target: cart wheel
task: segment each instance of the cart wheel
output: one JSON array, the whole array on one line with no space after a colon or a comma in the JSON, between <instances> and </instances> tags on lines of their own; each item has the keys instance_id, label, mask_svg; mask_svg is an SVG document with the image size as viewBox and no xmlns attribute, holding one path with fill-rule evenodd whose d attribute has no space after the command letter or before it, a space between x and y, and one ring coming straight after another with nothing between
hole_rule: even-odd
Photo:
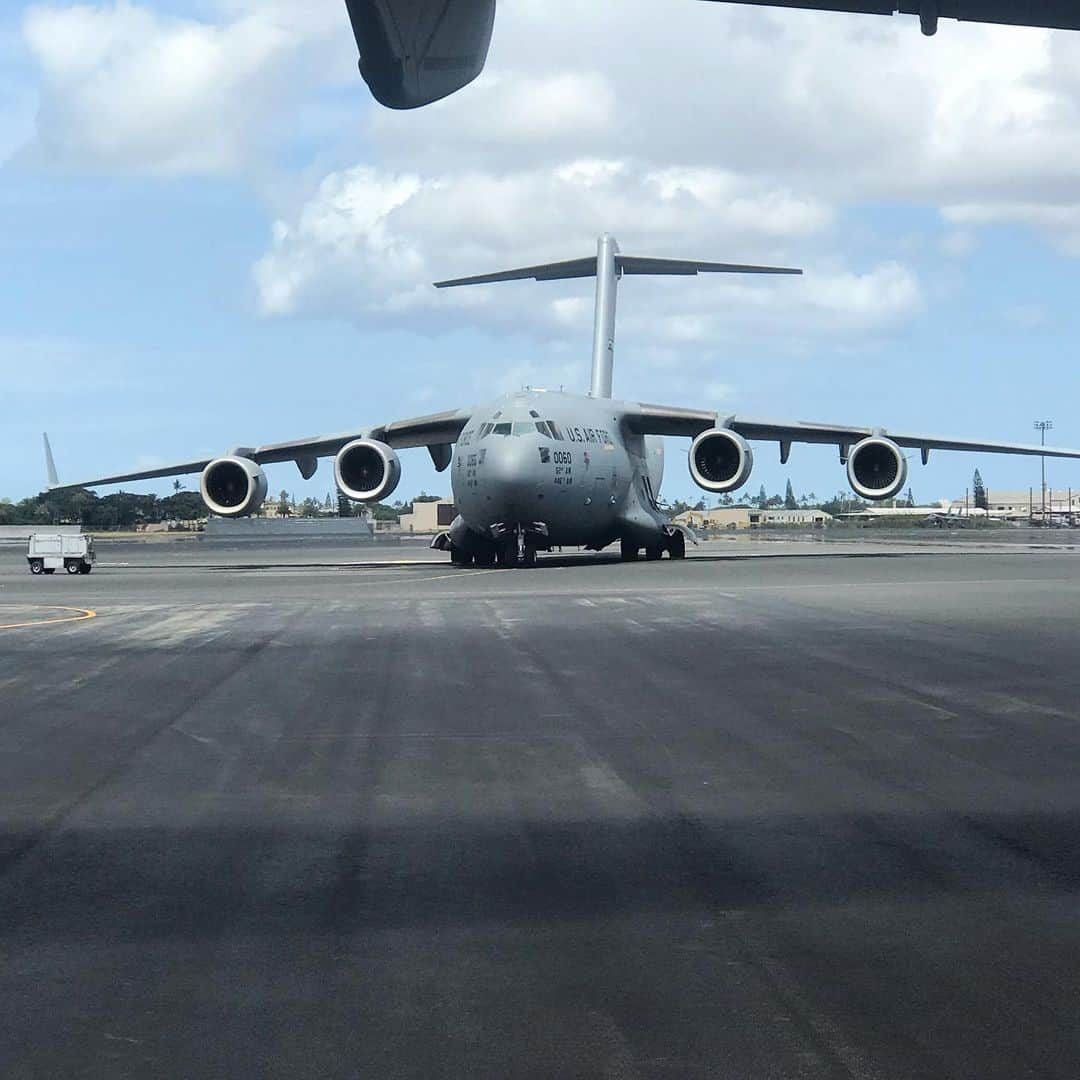
<instances>
[{"instance_id":1,"label":"cart wheel","mask_svg":"<svg viewBox=\"0 0 1080 1080\"><path fill-rule=\"evenodd\" d=\"M44 569L43 559L33 559L29 561L30 572L35 575L39 575L43 573Z\"/></svg>"},{"instance_id":2,"label":"cart wheel","mask_svg":"<svg viewBox=\"0 0 1080 1080\"><path fill-rule=\"evenodd\" d=\"M91 573L92 568L92 564L84 562L79 565L79 573L85 575Z\"/></svg>"},{"instance_id":3,"label":"cart wheel","mask_svg":"<svg viewBox=\"0 0 1080 1080\"><path fill-rule=\"evenodd\" d=\"M81 563L78 561L70 560L65 563L66 572L70 575L74 575L79 573Z\"/></svg>"}]
</instances>

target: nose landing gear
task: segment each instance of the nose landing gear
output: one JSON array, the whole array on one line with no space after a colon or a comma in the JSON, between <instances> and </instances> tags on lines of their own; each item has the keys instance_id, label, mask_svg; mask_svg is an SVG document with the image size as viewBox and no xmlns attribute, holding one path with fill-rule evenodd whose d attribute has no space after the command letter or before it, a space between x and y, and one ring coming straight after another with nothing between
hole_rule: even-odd
<instances>
[{"instance_id":1,"label":"nose landing gear","mask_svg":"<svg viewBox=\"0 0 1080 1080\"><path fill-rule=\"evenodd\" d=\"M519 526L510 528L500 527L501 531L491 539L474 538L469 549L451 546L450 551L452 564L459 567L475 566L484 568L495 566L506 568L536 566L538 548L548 549L545 542L546 526L537 525L531 528Z\"/></svg>"},{"instance_id":2,"label":"nose landing gear","mask_svg":"<svg viewBox=\"0 0 1080 1080\"><path fill-rule=\"evenodd\" d=\"M496 551L496 565L509 568L516 567L534 567L536 563L537 548L533 539L523 528L519 528L503 536L498 543Z\"/></svg>"}]
</instances>

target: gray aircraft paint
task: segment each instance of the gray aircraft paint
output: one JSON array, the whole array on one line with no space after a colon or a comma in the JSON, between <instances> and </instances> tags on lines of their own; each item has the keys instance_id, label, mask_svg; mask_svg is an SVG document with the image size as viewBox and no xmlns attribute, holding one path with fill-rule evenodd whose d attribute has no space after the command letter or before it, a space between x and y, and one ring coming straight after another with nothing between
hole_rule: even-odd
<instances>
[{"instance_id":1,"label":"gray aircraft paint","mask_svg":"<svg viewBox=\"0 0 1080 1080\"><path fill-rule=\"evenodd\" d=\"M689 276L699 273L801 274L799 269L623 256L614 237L604 233L597 238L597 256L437 282L438 288L530 279L541 281L596 276L590 396L527 390L498 399L475 412L460 434L450 479L459 516L448 534L452 545L467 548L508 533L523 532L540 543L601 548L618 539L650 549L663 546L673 527L657 502L663 475L663 442L657 437L639 433L626 423L628 416L640 416L640 405L611 400L618 282L622 273Z\"/></svg>"},{"instance_id":2,"label":"gray aircraft paint","mask_svg":"<svg viewBox=\"0 0 1080 1080\"><path fill-rule=\"evenodd\" d=\"M459 437L451 470L452 489L461 520L450 537L464 543L466 527L477 539L505 529L542 523L550 544L600 547L625 537L644 547L661 543L669 521L649 495L658 491L663 471L663 446L660 440L626 430L623 419L635 407L609 399L540 390L527 390L500 398L477 409ZM498 433L498 426L509 426L509 434Z\"/></svg>"}]
</instances>

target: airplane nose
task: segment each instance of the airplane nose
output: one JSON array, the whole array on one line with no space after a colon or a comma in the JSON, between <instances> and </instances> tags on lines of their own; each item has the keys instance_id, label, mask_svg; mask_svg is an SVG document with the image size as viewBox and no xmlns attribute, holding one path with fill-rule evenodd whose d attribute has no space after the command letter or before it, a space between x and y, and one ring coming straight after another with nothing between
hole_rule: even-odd
<instances>
[{"instance_id":1,"label":"airplane nose","mask_svg":"<svg viewBox=\"0 0 1080 1080\"><path fill-rule=\"evenodd\" d=\"M530 521L536 515L534 505L537 500L537 480L534 462L538 460L535 440L526 436L504 437L501 443L490 447L486 456L484 480L490 485L493 503L498 503L504 515Z\"/></svg>"}]
</instances>

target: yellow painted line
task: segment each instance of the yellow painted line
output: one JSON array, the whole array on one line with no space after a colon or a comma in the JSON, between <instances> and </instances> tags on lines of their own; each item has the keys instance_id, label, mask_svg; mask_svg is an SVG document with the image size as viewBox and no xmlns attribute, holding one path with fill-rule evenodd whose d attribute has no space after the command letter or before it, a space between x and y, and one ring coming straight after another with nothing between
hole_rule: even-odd
<instances>
[{"instance_id":1,"label":"yellow painted line","mask_svg":"<svg viewBox=\"0 0 1080 1080\"><path fill-rule=\"evenodd\" d=\"M48 605L45 610L74 612L78 614L45 619L26 621L8 624L0 624L0 630L5 630L88 620L97 617L97 612L90 609L52 605ZM18 605L30 607L34 605Z\"/></svg>"}]
</instances>

